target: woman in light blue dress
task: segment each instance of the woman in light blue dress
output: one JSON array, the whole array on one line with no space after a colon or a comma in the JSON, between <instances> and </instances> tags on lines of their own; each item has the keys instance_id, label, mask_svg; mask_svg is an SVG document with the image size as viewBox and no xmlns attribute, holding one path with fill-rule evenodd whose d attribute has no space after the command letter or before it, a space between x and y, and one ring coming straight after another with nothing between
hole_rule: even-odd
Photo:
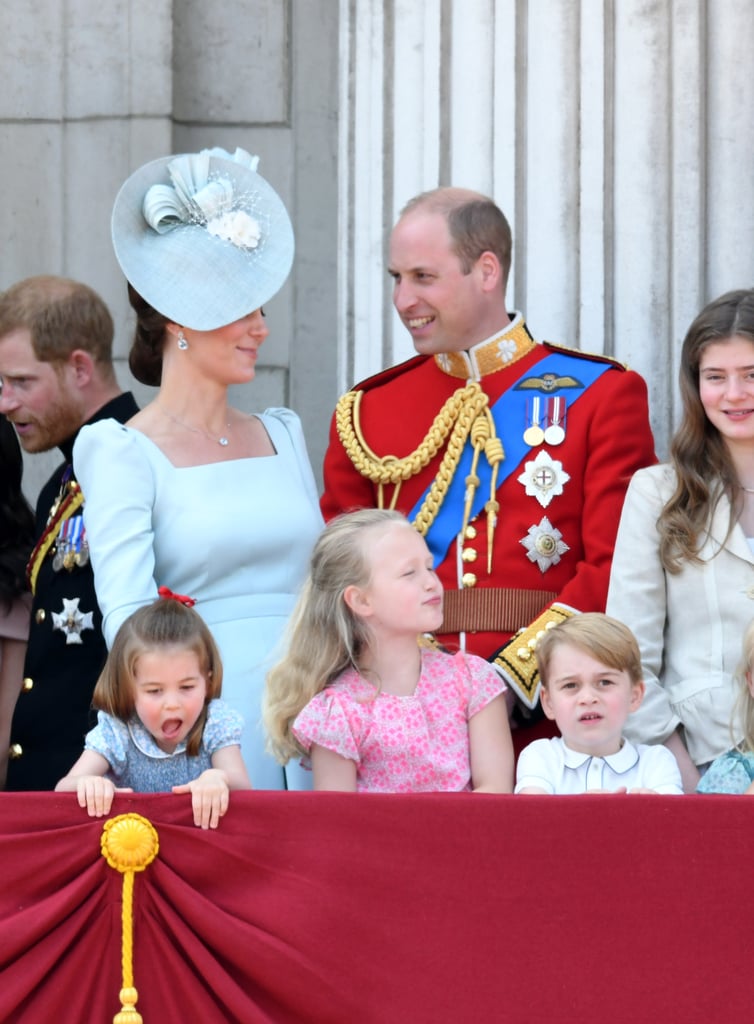
<instances>
[{"instance_id":1,"label":"woman in light blue dress","mask_svg":"<svg viewBox=\"0 0 754 1024\"><path fill-rule=\"evenodd\" d=\"M292 229L282 201L256 172L254 157L215 150L154 161L134 173L120 190L113 213L113 240L137 318L136 335L129 361L133 374L145 384L160 384L156 397L124 427L108 419L81 430L74 451L74 466L85 497L85 524L107 644L132 610L155 599L159 585L192 597L214 634L224 663L223 699L243 715L242 753L255 788L302 788L310 784L296 765L282 770L266 752L260 718L265 671L280 653L278 644L306 571L311 548L322 526L315 486L299 418L286 408L251 416L228 405L228 386L253 379L258 351L268 332L261 307L279 290L289 272L293 251Z\"/></svg>"}]
</instances>

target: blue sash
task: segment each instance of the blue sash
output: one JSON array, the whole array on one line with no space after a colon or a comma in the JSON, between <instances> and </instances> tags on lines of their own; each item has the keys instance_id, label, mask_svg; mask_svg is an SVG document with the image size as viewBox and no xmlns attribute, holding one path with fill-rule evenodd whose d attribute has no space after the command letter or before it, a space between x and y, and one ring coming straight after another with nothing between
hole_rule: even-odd
<instances>
[{"instance_id":1,"label":"blue sash","mask_svg":"<svg viewBox=\"0 0 754 1024\"><path fill-rule=\"evenodd\" d=\"M501 485L519 466L522 461L533 450L522 440L526 423L527 400L537 394L553 397L567 394L570 408L601 375L612 368L610 363L573 356L566 353L554 353L529 368L490 408L505 454L504 461L498 466L497 487ZM471 471L473 452L471 441L467 439L460 461L441 506L425 537L436 567L443 561L451 544L462 528L462 520L466 497L466 477ZM583 388L558 388L546 391L518 388L522 381L552 373L558 377L576 377ZM483 508L489 496L492 468L483 456L478 461L476 473L480 480L472 504L470 518L474 518ZM430 489L430 484L407 517L414 521Z\"/></svg>"}]
</instances>

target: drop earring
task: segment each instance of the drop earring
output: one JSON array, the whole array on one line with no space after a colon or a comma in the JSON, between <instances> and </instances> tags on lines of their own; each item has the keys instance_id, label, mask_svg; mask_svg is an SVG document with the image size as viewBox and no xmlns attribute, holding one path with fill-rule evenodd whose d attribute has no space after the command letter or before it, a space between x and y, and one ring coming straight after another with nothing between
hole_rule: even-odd
<instances>
[{"instance_id":1,"label":"drop earring","mask_svg":"<svg viewBox=\"0 0 754 1024\"><path fill-rule=\"evenodd\" d=\"M189 345L183 334L183 330L179 330L177 343L177 347L181 350L184 351L188 349Z\"/></svg>"}]
</instances>

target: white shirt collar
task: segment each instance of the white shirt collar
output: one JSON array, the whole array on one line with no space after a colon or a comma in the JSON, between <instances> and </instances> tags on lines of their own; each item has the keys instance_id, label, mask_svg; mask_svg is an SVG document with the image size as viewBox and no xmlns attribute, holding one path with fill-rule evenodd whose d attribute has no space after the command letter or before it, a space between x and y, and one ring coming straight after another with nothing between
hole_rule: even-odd
<instances>
[{"instance_id":1,"label":"white shirt collar","mask_svg":"<svg viewBox=\"0 0 754 1024\"><path fill-rule=\"evenodd\" d=\"M639 753L629 741L624 738L621 748L615 753L600 758L587 753L574 751L561 739L565 766L572 769L577 769L590 760L604 760L616 774L621 774L633 768L639 762Z\"/></svg>"}]
</instances>

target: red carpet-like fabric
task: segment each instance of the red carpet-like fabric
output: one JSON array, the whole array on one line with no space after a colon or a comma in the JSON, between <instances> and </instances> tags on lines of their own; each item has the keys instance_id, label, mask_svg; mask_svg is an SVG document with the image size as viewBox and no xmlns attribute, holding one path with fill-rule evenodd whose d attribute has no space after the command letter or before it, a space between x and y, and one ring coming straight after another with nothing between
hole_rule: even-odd
<instances>
[{"instance_id":1,"label":"red carpet-like fabric","mask_svg":"<svg viewBox=\"0 0 754 1024\"><path fill-rule=\"evenodd\" d=\"M135 812L151 820L159 835L160 855L134 882L134 980L144 1024L237 1022L241 1024L475 1024L480 1021L562 1024L719 1021L751 1013L751 859L754 801L743 797L661 796L499 797L467 794L396 796L256 792L232 795L230 811L215 833L193 827L188 800L172 796L118 796L112 815ZM103 820L89 819L69 794L0 794L0 1020L5 1024L109 1024L120 1008L122 876L99 855Z\"/></svg>"}]
</instances>

